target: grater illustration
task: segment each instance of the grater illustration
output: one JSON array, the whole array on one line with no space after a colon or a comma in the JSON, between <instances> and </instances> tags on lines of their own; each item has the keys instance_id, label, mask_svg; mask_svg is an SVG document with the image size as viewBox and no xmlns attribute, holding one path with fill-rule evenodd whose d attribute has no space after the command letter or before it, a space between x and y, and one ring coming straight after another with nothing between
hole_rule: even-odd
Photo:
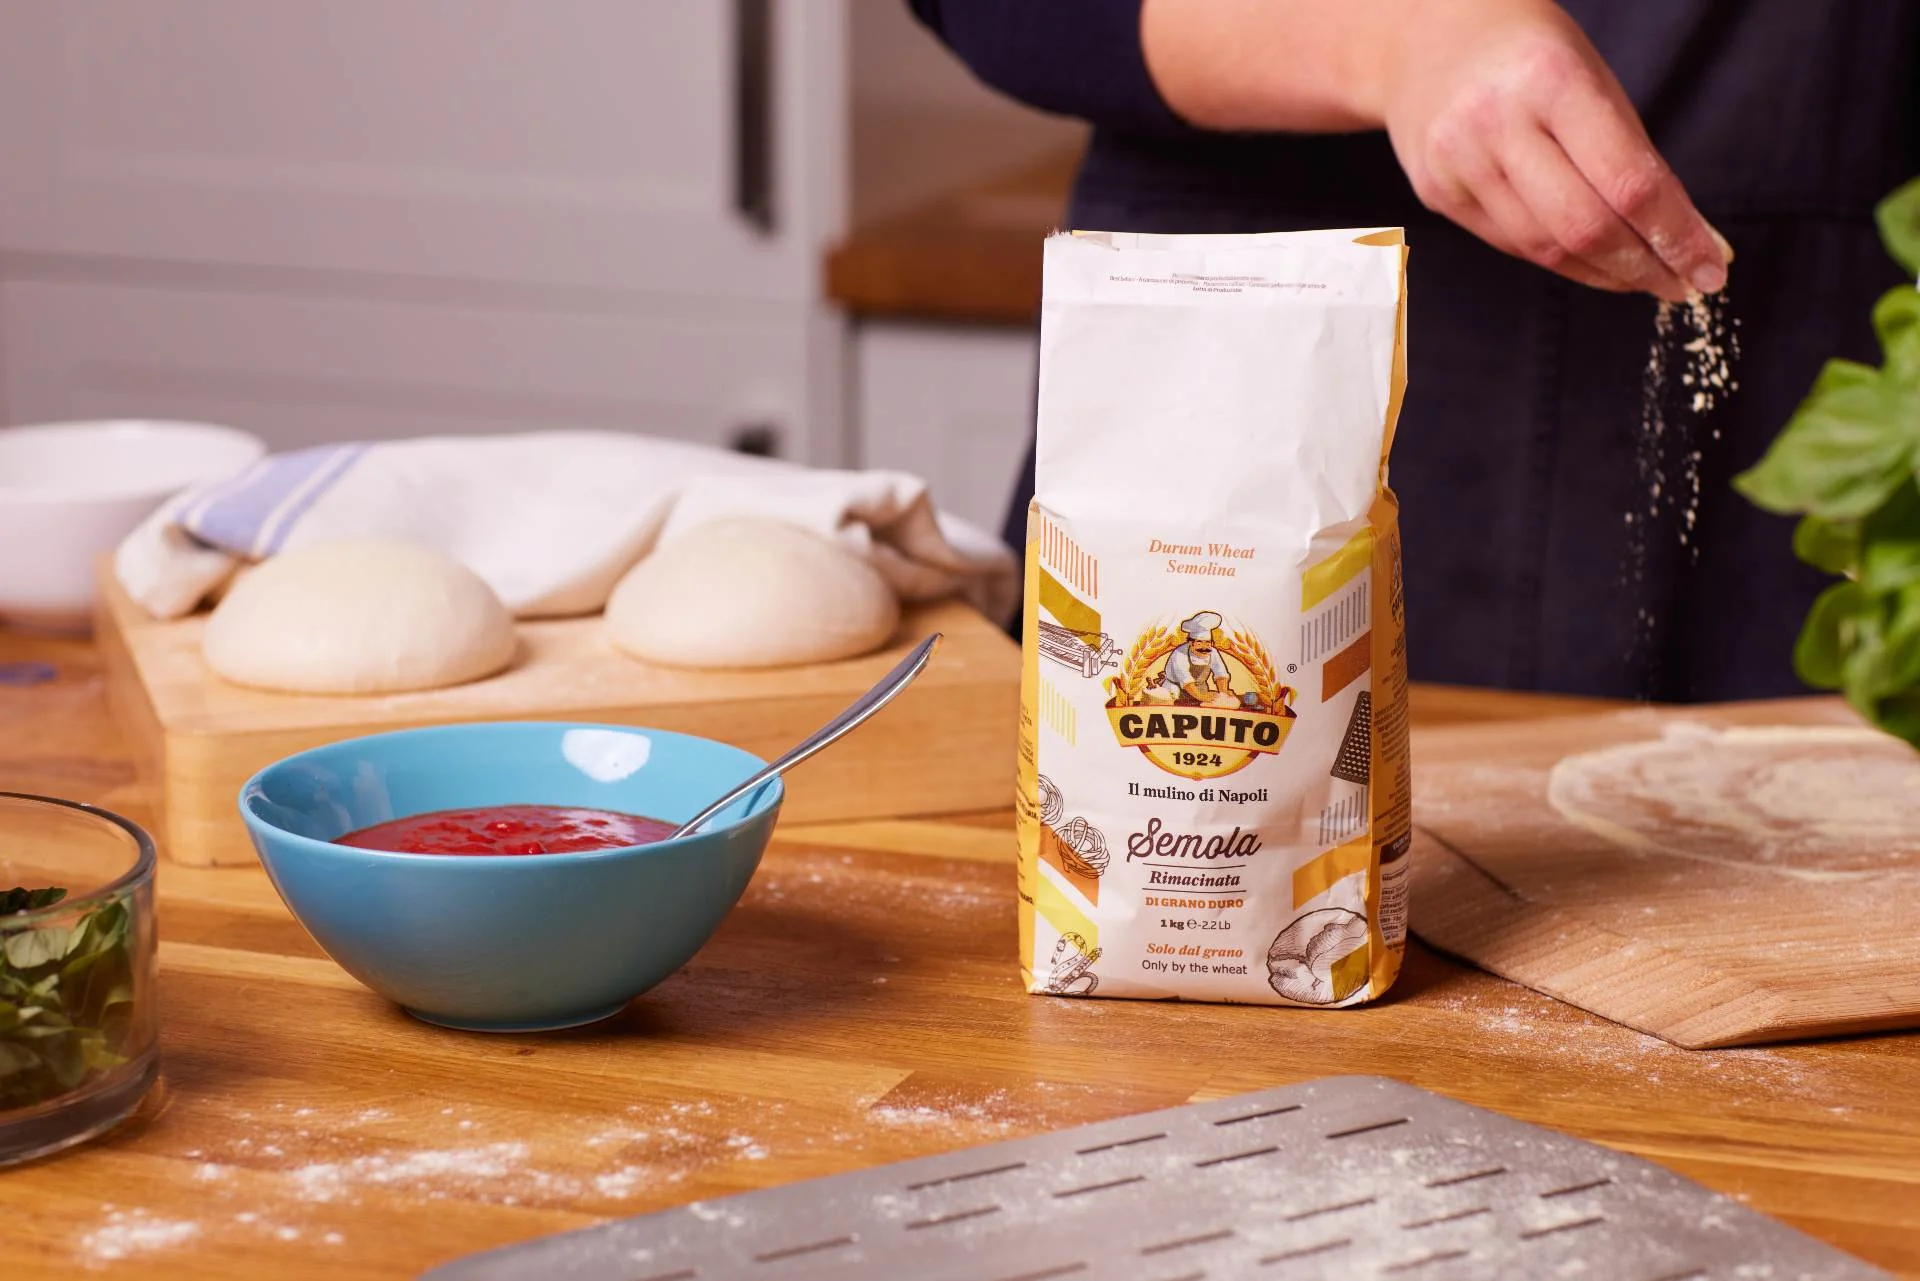
<instances>
[{"instance_id":1,"label":"grater illustration","mask_svg":"<svg viewBox=\"0 0 1920 1281\"><path fill-rule=\"evenodd\" d=\"M1370 782L1371 746L1371 693L1363 689L1357 696L1354 708L1330 773L1337 779L1365 786Z\"/></svg>"}]
</instances>

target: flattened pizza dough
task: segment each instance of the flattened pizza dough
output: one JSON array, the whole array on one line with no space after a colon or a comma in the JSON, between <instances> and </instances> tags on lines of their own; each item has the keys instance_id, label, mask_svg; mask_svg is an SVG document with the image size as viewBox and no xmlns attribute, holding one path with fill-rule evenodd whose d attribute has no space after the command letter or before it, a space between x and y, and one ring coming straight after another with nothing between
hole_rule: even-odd
<instances>
[{"instance_id":1,"label":"flattened pizza dough","mask_svg":"<svg viewBox=\"0 0 1920 1281\"><path fill-rule=\"evenodd\" d=\"M467 567L425 546L388 540L342 540L299 549L272 558L242 575L214 610L203 636L203 654L215 673L237 684L283 692L364 695L420 690L458 684L492 675L510 664L516 647L513 619L488 585Z\"/></svg>"},{"instance_id":2,"label":"flattened pizza dough","mask_svg":"<svg viewBox=\"0 0 1920 1281\"><path fill-rule=\"evenodd\" d=\"M1548 799L1565 819L1625 847L1812 880L1854 879L1889 873L1920 871L1920 753L1899 740L1863 726L1775 726L1716 729L1681 724L1661 739L1631 743L1565 758L1556 764L1548 780Z\"/></svg>"}]
</instances>

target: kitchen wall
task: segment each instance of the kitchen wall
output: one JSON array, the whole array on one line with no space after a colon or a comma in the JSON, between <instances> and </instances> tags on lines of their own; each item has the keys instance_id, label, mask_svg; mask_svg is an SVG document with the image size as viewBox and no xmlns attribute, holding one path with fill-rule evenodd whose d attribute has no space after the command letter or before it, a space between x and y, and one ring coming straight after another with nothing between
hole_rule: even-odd
<instances>
[{"instance_id":1,"label":"kitchen wall","mask_svg":"<svg viewBox=\"0 0 1920 1281\"><path fill-rule=\"evenodd\" d=\"M854 5L852 215L856 229L901 216L911 220L914 207L941 200L973 212L945 216L954 236L967 235L970 223L1006 224L1031 237L1036 273L1041 232L1058 216L1056 184L1049 180L1042 194L994 180L1019 171L1062 171L1085 142L1084 125L1027 109L986 89L910 15L903 0ZM861 462L926 475L939 506L989 529L999 529L1031 434L1036 348L1032 325L957 320L930 297L926 315L894 314L862 318L852 329L852 388L849 400Z\"/></svg>"},{"instance_id":2,"label":"kitchen wall","mask_svg":"<svg viewBox=\"0 0 1920 1281\"><path fill-rule=\"evenodd\" d=\"M862 424L860 337L822 294L822 260L847 232L1076 142L1078 127L1010 105L976 83L895 0L436 0L394 6L374 0L0 0L0 422L117 416L233 421L284 449L331 439L592 426L759 448L821 464L938 462L954 423L882 406L885 430ZM980 376L980 355L1006 335L925 330L902 374L919 393ZM998 407L1030 376L1016 353L989 399ZM952 495L980 515L985 498Z\"/></svg>"},{"instance_id":3,"label":"kitchen wall","mask_svg":"<svg viewBox=\"0 0 1920 1281\"><path fill-rule=\"evenodd\" d=\"M1030 110L986 88L913 17L905 0L855 0L851 13L850 60L852 79L851 217L856 224L876 221L951 192L957 187L1013 169L1082 143L1086 131L1080 123Z\"/></svg>"}]
</instances>

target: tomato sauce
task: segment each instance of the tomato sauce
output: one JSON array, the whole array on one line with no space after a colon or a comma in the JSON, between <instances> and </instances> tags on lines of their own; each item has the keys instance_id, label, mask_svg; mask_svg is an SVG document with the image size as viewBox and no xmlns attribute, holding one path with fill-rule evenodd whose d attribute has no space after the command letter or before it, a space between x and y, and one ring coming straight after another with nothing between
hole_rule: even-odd
<instances>
[{"instance_id":1,"label":"tomato sauce","mask_svg":"<svg viewBox=\"0 0 1920 1281\"><path fill-rule=\"evenodd\" d=\"M652 818L599 809L543 805L508 805L423 813L367 827L336 838L336 843L371 850L424 854L504 856L576 852L654 843L668 838L677 825Z\"/></svg>"}]
</instances>

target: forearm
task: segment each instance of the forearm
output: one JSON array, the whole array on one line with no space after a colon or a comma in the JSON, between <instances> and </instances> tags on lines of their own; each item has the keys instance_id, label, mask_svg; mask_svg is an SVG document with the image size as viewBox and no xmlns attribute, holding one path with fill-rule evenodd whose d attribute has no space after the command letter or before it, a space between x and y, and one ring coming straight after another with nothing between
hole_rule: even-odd
<instances>
[{"instance_id":1,"label":"forearm","mask_svg":"<svg viewBox=\"0 0 1920 1281\"><path fill-rule=\"evenodd\" d=\"M1146 64L1164 100L1183 120L1203 128L1232 131L1342 132L1379 128L1384 123L1384 98L1392 52L1415 7L1445 5L1447 0L1143 0L1140 35Z\"/></svg>"}]
</instances>

